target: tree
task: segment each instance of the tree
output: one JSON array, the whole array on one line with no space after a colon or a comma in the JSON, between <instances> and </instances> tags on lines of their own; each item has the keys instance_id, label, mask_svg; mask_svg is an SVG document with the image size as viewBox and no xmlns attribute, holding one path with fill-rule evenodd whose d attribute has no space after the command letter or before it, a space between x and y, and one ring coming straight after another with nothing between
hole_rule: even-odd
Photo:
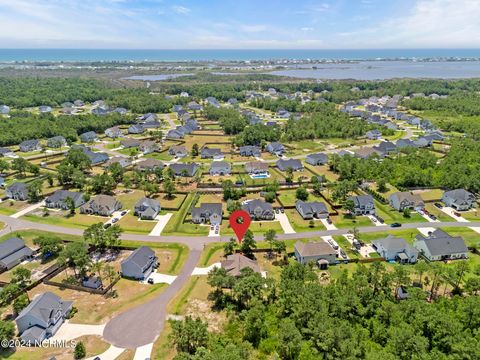
<instances>
[{"instance_id":1,"label":"tree","mask_svg":"<svg viewBox=\"0 0 480 360\"><path fill-rule=\"evenodd\" d=\"M348 211L351 215L351 216L355 216L355 204L353 200L349 199L344 204L344 209Z\"/></svg>"},{"instance_id":2,"label":"tree","mask_svg":"<svg viewBox=\"0 0 480 360\"><path fill-rule=\"evenodd\" d=\"M265 287L265 280L259 273L254 271L250 267L246 267L240 270L240 276L237 277L233 285L232 292L235 300L239 308L250 308L253 303L259 302L262 298L262 294Z\"/></svg>"},{"instance_id":3,"label":"tree","mask_svg":"<svg viewBox=\"0 0 480 360\"><path fill-rule=\"evenodd\" d=\"M4 349L8 349L10 347L4 345L8 345L8 341L12 340L14 338L15 334L15 326L12 321L8 321L0 320L0 347Z\"/></svg>"},{"instance_id":4,"label":"tree","mask_svg":"<svg viewBox=\"0 0 480 360\"><path fill-rule=\"evenodd\" d=\"M256 249L257 245L253 234L250 230L247 230L240 244L240 250L244 255L248 257L252 257L253 253L253 249Z\"/></svg>"},{"instance_id":5,"label":"tree","mask_svg":"<svg viewBox=\"0 0 480 360\"><path fill-rule=\"evenodd\" d=\"M208 338L208 334L207 325L199 318L194 319L190 316L186 316L183 321L171 321L172 330L171 339L175 346L178 352L183 352L194 355L198 348L207 346Z\"/></svg>"},{"instance_id":6,"label":"tree","mask_svg":"<svg viewBox=\"0 0 480 360\"><path fill-rule=\"evenodd\" d=\"M18 315L29 303L30 302L27 294L25 293L23 293L14 300L13 305L12 307L15 315Z\"/></svg>"},{"instance_id":7,"label":"tree","mask_svg":"<svg viewBox=\"0 0 480 360\"><path fill-rule=\"evenodd\" d=\"M42 180L36 180L28 184L28 198L31 203L37 202L40 200L42 193Z\"/></svg>"},{"instance_id":8,"label":"tree","mask_svg":"<svg viewBox=\"0 0 480 360\"><path fill-rule=\"evenodd\" d=\"M63 248L62 242L60 238L53 236L46 235L42 235L34 239L33 242L34 244L39 246L43 259L45 259L51 256L55 257L60 253Z\"/></svg>"},{"instance_id":9,"label":"tree","mask_svg":"<svg viewBox=\"0 0 480 360\"><path fill-rule=\"evenodd\" d=\"M308 198L309 194L307 190L304 186L300 186L296 191L296 198L299 200L306 201Z\"/></svg>"},{"instance_id":10,"label":"tree","mask_svg":"<svg viewBox=\"0 0 480 360\"><path fill-rule=\"evenodd\" d=\"M86 349L84 343L81 341L77 343L74 349L74 358L77 360L85 358L86 354Z\"/></svg>"},{"instance_id":11,"label":"tree","mask_svg":"<svg viewBox=\"0 0 480 360\"><path fill-rule=\"evenodd\" d=\"M0 159L0 174L4 174L6 171L10 169L10 165L6 160L2 159Z\"/></svg>"},{"instance_id":12,"label":"tree","mask_svg":"<svg viewBox=\"0 0 480 360\"><path fill-rule=\"evenodd\" d=\"M237 245L237 243L236 239L232 237L233 238L230 238L229 242L225 243L223 250L225 259L228 255L229 255L233 254L235 249Z\"/></svg>"},{"instance_id":13,"label":"tree","mask_svg":"<svg viewBox=\"0 0 480 360\"><path fill-rule=\"evenodd\" d=\"M266 242L270 245L270 250L273 251L273 245L276 240L276 231L272 229L270 229L264 234L264 238Z\"/></svg>"},{"instance_id":14,"label":"tree","mask_svg":"<svg viewBox=\"0 0 480 360\"><path fill-rule=\"evenodd\" d=\"M114 224L114 225L105 230L105 235L106 245L111 248L118 246L122 243L120 237L123 231L119 225L118 224Z\"/></svg>"},{"instance_id":15,"label":"tree","mask_svg":"<svg viewBox=\"0 0 480 360\"><path fill-rule=\"evenodd\" d=\"M106 248L106 242L105 229L102 222L93 224L86 229L85 229L83 234L84 240L88 243L101 250Z\"/></svg>"},{"instance_id":16,"label":"tree","mask_svg":"<svg viewBox=\"0 0 480 360\"><path fill-rule=\"evenodd\" d=\"M403 213L403 217L406 218L410 218L411 216L411 212L410 208L406 207L405 209L404 207Z\"/></svg>"},{"instance_id":17,"label":"tree","mask_svg":"<svg viewBox=\"0 0 480 360\"><path fill-rule=\"evenodd\" d=\"M280 255L286 251L286 246L285 242L284 242L280 240L275 240L273 243L273 249L277 255Z\"/></svg>"},{"instance_id":18,"label":"tree","mask_svg":"<svg viewBox=\"0 0 480 360\"><path fill-rule=\"evenodd\" d=\"M286 174L285 181L288 183L292 183L293 181L293 169L289 167L286 170Z\"/></svg>"},{"instance_id":19,"label":"tree","mask_svg":"<svg viewBox=\"0 0 480 360\"><path fill-rule=\"evenodd\" d=\"M152 182L146 181L145 180L142 184L142 188L145 193L146 198L147 197L150 197L156 195L160 190L157 184Z\"/></svg>"},{"instance_id":20,"label":"tree","mask_svg":"<svg viewBox=\"0 0 480 360\"><path fill-rule=\"evenodd\" d=\"M380 178L377 182L377 188L378 192L383 193L387 192L388 190L387 186L386 185L386 180L384 178Z\"/></svg>"},{"instance_id":21,"label":"tree","mask_svg":"<svg viewBox=\"0 0 480 360\"><path fill-rule=\"evenodd\" d=\"M312 228L315 226L315 222L312 218L309 222L309 227Z\"/></svg>"},{"instance_id":22,"label":"tree","mask_svg":"<svg viewBox=\"0 0 480 360\"><path fill-rule=\"evenodd\" d=\"M12 274L11 283L15 283L15 284L19 285L19 287L23 289L24 288L30 283L31 279L31 272L29 269L19 266L13 270Z\"/></svg>"},{"instance_id":23,"label":"tree","mask_svg":"<svg viewBox=\"0 0 480 360\"><path fill-rule=\"evenodd\" d=\"M199 154L199 148L198 144L194 143L192 146L191 152L191 156L193 157L197 157Z\"/></svg>"},{"instance_id":24,"label":"tree","mask_svg":"<svg viewBox=\"0 0 480 360\"><path fill-rule=\"evenodd\" d=\"M48 172L46 175L46 179L48 183L49 187L53 187L54 183L54 177L52 173Z\"/></svg>"},{"instance_id":25,"label":"tree","mask_svg":"<svg viewBox=\"0 0 480 360\"><path fill-rule=\"evenodd\" d=\"M109 284L111 284L114 282L118 275L114 268L110 264L106 264L103 269L103 276L109 280ZM113 291L113 287L109 290L112 291Z\"/></svg>"},{"instance_id":26,"label":"tree","mask_svg":"<svg viewBox=\"0 0 480 360\"><path fill-rule=\"evenodd\" d=\"M98 194L99 193L108 194L112 192L116 187L117 183L114 178L107 173L106 172L104 173L95 175L91 180L91 184L92 190L93 192Z\"/></svg>"},{"instance_id":27,"label":"tree","mask_svg":"<svg viewBox=\"0 0 480 360\"><path fill-rule=\"evenodd\" d=\"M75 202L71 197L67 197L65 200L65 205L66 203L67 207L69 210L70 215L74 215L76 210L75 203Z\"/></svg>"},{"instance_id":28,"label":"tree","mask_svg":"<svg viewBox=\"0 0 480 360\"><path fill-rule=\"evenodd\" d=\"M172 198L174 193L176 190L174 182L169 178L168 177L164 179L163 185L163 189L166 194L167 198L170 199Z\"/></svg>"},{"instance_id":29,"label":"tree","mask_svg":"<svg viewBox=\"0 0 480 360\"><path fill-rule=\"evenodd\" d=\"M21 157L18 157L12 160L11 166L12 170L19 172L19 173L21 177L25 177L25 174L28 167L28 161L25 159Z\"/></svg>"},{"instance_id":30,"label":"tree","mask_svg":"<svg viewBox=\"0 0 480 360\"><path fill-rule=\"evenodd\" d=\"M109 173L112 178L113 178L115 182L119 183L121 182L125 171L123 167L117 162L111 164L108 168Z\"/></svg>"},{"instance_id":31,"label":"tree","mask_svg":"<svg viewBox=\"0 0 480 360\"><path fill-rule=\"evenodd\" d=\"M288 360L292 360L297 359L301 349L301 345L302 337L300 332L297 328L292 320L287 318L282 320L279 327L278 332L279 341L278 342L278 352L282 359Z\"/></svg>"},{"instance_id":32,"label":"tree","mask_svg":"<svg viewBox=\"0 0 480 360\"><path fill-rule=\"evenodd\" d=\"M81 277L85 276L87 270L91 262L91 260L88 254L87 248L86 244L79 242L70 242L63 248L59 255L58 260L59 265L61 266L65 265L72 268L77 276L77 269Z\"/></svg>"}]
</instances>

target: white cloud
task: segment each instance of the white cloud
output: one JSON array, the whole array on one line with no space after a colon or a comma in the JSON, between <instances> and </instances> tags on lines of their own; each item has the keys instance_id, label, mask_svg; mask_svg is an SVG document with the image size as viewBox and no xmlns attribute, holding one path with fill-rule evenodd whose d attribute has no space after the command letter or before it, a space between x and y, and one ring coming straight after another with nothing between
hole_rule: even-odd
<instances>
[{"instance_id":1,"label":"white cloud","mask_svg":"<svg viewBox=\"0 0 480 360\"><path fill-rule=\"evenodd\" d=\"M175 13L185 15L190 13L191 11L191 9L184 6L176 5L174 6L171 7L171 8Z\"/></svg>"},{"instance_id":2,"label":"white cloud","mask_svg":"<svg viewBox=\"0 0 480 360\"><path fill-rule=\"evenodd\" d=\"M251 33L255 33L262 32L266 31L268 27L265 25L260 24L258 25L241 25L240 28L243 32Z\"/></svg>"},{"instance_id":3,"label":"white cloud","mask_svg":"<svg viewBox=\"0 0 480 360\"><path fill-rule=\"evenodd\" d=\"M303 27L299 29L302 31L312 31L315 29L312 27Z\"/></svg>"}]
</instances>

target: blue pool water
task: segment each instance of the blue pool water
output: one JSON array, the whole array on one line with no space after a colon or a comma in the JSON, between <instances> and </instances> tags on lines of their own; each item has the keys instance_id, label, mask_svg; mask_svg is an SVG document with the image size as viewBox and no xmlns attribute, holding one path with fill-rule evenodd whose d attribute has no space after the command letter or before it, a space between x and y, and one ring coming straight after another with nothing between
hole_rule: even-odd
<instances>
[{"instance_id":1,"label":"blue pool water","mask_svg":"<svg viewBox=\"0 0 480 360\"><path fill-rule=\"evenodd\" d=\"M249 176L253 179L263 179L268 178L271 176L268 174L253 174Z\"/></svg>"}]
</instances>

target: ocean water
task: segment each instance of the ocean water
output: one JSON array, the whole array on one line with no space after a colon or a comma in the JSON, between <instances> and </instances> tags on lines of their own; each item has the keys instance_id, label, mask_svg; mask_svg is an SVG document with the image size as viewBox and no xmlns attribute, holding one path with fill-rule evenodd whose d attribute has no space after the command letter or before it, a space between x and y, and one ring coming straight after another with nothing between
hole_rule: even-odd
<instances>
[{"instance_id":1,"label":"ocean water","mask_svg":"<svg viewBox=\"0 0 480 360\"><path fill-rule=\"evenodd\" d=\"M225 60L244 60L305 59L321 60L325 59L346 60L363 60L405 58L480 58L480 49L394 49L362 50L229 50L225 49L213 50L152 50L86 49L0 49L0 62L42 61L55 62L90 61L180 61Z\"/></svg>"}]
</instances>

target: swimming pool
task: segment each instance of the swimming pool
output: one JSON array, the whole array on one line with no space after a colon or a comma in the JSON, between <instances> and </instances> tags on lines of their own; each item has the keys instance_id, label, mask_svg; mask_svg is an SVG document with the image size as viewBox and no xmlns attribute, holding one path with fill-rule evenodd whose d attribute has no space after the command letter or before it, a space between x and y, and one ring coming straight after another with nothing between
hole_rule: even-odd
<instances>
[{"instance_id":1,"label":"swimming pool","mask_svg":"<svg viewBox=\"0 0 480 360\"><path fill-rule=\"evenodd\" d=\"M271 177L269 176L271 175L267 173L263 173L261 174L250 174L250 177L253 179L263 179Z\"/></svg>"}]
</instances>

